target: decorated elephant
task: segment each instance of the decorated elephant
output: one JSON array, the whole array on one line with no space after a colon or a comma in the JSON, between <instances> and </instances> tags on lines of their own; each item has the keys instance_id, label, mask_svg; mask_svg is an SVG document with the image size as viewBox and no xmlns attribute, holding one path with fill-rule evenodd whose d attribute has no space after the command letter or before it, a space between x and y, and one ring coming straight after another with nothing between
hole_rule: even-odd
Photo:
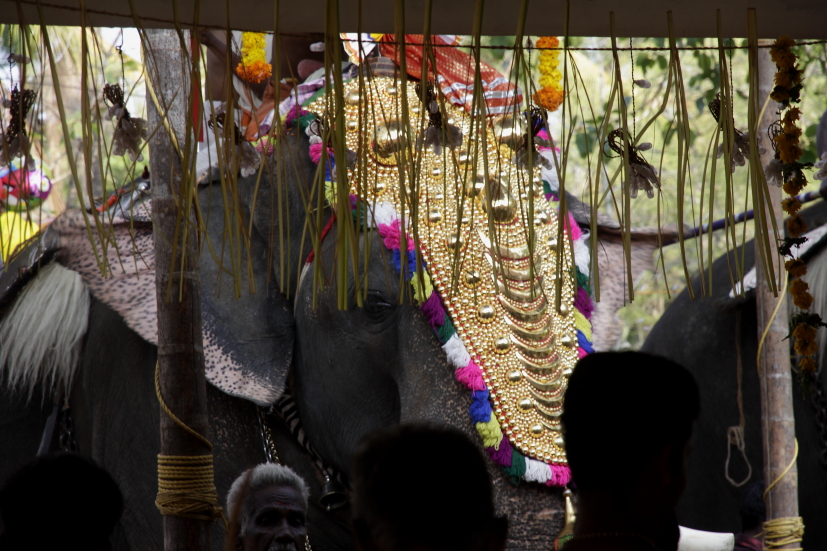
<instances>
[{"instance_id":1,"label":"decorated elephant","mask_svg":"<svg viewBox=\"0 0 827 551\"><path fill-rule=\"evenodd\" d=\"M751 240L730 255L744 255L746 297L733 296L729 271L734 258L720 257L712 264L711 296L691 300L686 289L679 295L653 328L642 349L679 361L694 373L701 390L701 411L694 435L688 465L690 482L678 510L678 521L690 527L713 531L736 532L740 530L739 512L744 490L750 482L763 478L763 464L760 397L756 361L758 334L756 311L753 244ZM792 396L797 439L800 446L797 462L800 513L806 526L803 544L804 549L819 549L827 547L827 528L822 521L827 513L827 401L825 397L825 340L821 331L818 375L805 380L805 386L794 384ZM827 257L824 253L827 231L827 205L820 203L801 212L808 226L815 229L808 234L808 249L800 255L807 262L808 272L805 277L818 298L814 310L823 316L827 314L823 294ZM737 399L743 398L744 433L743 454L739 449L737 437L731 438L730 429L741 425ZM701 284L697 276L692 282L697 290ZM737 382L739 370L742 374L742 383Z\"/></svg>"},{"instance_id":2,"label":"decorated elephant","mask_svg":"<svg viewBox=\"0 0 827 551\"><path fill-rule=\"evenodd\" d=\"M224 193L221 175L213 173L197 190L206 233L201 251L202 320L212 438L215 447L217 492L223 497L240 470L276 456L311 481L310 542L315 549L351 549L347 506L328 511L336 481L347 484L351 456L360 439L375 429L401 422L426 420L459 427L489 452L498 510L510 518L509 548L549 549L564 523L563 488L569 480L558 421L565 380L578 357L590 351L592 302L588 287L587 209L569 195L566 223L558 222L559 185L546 151L534 151L538 161L533 180L514 159L503 158L495 123L484 127L489 145L480 155L501 166L496 174L470 167L470 179L458 171L480 158L457 146L451 165L429 148L416 147L425 156L420 213L399 200L395 160L404 150L377 121L370 130L348 124L348 148L362 153L360 164L387 187L368 199L353 190L345 212L332 193L323 212L316 248L305 235L305 198L312 196L319 163L335 163L316 148L323 99L288 116L280 150L260 176L238 179L238 195ZM126 509L116 535L116 548L160 548L161 518L153 504L156 488L155 458L159 450L159 411L154 384L157 339L151 213L145 181L140 181L102 213L90 242L83 211L66 212L6 267L0 278L0 365L4 365L1 439L9 451L0 463L0 479L39 450L59 445L90 455L112 473L124 492ZM611 253L621 247L616 223L599 225L605 247L604 304L622 304L625 270ZM332 213L346 212L357 244L347 268L348 303L340 309L335 282L343 220ZM401 87L391 76L372 80L380 95L360 98L354 81L346 86L348 118L371 100L375 106L395 106ZM233 228L227 223L229 210L251 227L244 270L229 270ZM451 106L455 124L466 138L471 134L471 116ZM650 252L656 244L655 231L633 234ZM519 115L499 124L520 128L520 138L529 133ZM471 204L468 216L452 218L461 199ZM524 212L528 193L537 201L533 218ZM408 97L411 118L419 113L412 85ZM648 267L646 255L636 256L635 271ZM433 456L450 468L462 468L435 451ZM216 550L224 544L218 530L212 542ZM363 306L356 306L356 288L362 293Z\"/></svg>"}]
</instances>

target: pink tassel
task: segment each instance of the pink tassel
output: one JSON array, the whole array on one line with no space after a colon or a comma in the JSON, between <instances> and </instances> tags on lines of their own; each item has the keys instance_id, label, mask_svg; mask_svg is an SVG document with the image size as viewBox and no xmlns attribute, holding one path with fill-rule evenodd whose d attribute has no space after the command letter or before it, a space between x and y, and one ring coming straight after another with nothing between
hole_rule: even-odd
<instances>
[{"instance_id":1,"label":"pink tassel","mask_svg":"<svg viewBox=\"0 0 827 551\"><path fill-rule=\"evenodd\" d=\"M552 464L550 465L551 471L551 478L546 483L546 485L556 487L565 487L571 480L571 473L570 468L566 465Z\"/></svg>"},{"instance_id":2,"label":"pink tassel","mask_svg":"<svg viewBox=\"0 0 827 551\"><path fill-rule=\"evenodd\" d=\"M312 161L317 165L320 161L321 154L322 148L322 143L317 143L310 145L309 150L309 154ZM330 156L334 155L332 149L328 147L327 149Z\"/></svg>"},{"instance_id":3,"label":"pink tassel","mask_svg":"<svg viewBox=\"0 0 827 551\"><path fill-rule=\"evenodd\" d=\"M379 233L383 240L385 247L391 250L401 249L400 230L400 220L396 219L390 224L379 224ZM406 234L407 242L407 247L409 251L413 251L415 249L413 240L410 235Z\"/></svg>"},{"instance_id":4,"label":"pink tassel","mask_svg":"<svg viewBox=\"0 0 827 551\"><path fill-rule=\"evenodd\" d=\"M584 348L578 347L578 355L579 359L581 359L587 356L589 354L583 349Z\"/></svg>"},{"instance_id":5,"label":"pink tassel","mask_svg":"<svg viewBox=\"0 0 827 551\"><path fill-rule=\"evenodd\" d=\"M479 367L475 362L473 358L466 367L460 368L455 371L455 375L457 380L472 391L480 391L487 390Z\"/></svg>"},{"instance_id":6,"label":"pink tassel","mask_svg":"<svg viewBox=\"0 0 827 551\"><path fill-rule=\"evenodd\" d=\"M571 236L572 240L574 241L578 239L582 236L582 231L579 226L571 212L569 212L568 215L569 221L568 226Z\"/></svg>"}]
</instances>

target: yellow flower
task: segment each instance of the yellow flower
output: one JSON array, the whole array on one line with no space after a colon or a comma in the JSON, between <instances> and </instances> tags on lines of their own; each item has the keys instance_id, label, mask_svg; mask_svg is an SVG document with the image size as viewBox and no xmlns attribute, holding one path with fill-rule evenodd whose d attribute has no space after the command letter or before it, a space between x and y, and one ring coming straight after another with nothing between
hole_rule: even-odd
<instances>
[{"instance_id":1,"label":"yellow flower","mask_svg":"<svg viewBox=\"0 0 827 551\"><path fill-rule=\"evenodd\" d=\"M266 46L266 38L264 33L247 32L243 32L241 43L241 62L236 68L236 74L241 78L250 82L261 82L271 76L272 72L272 67L268 64L265 50Z\"/></svg>"}]
</instances>

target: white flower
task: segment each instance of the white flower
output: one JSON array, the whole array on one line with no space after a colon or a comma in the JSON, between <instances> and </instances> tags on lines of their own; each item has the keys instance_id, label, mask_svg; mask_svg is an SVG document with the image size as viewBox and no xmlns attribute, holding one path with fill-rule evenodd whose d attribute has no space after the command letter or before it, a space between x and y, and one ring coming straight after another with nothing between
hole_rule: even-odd
<instances>
[{"instance_id":1,"label":"white flower","mask_svg":"<svg viewBox=\"0 0 827 551\"><path fill-rule=\"evenodd\" d=\"M819 169L818 171L813 174L813 180L820 180L827 179L827 150L821 156L819 161L814 162L814 168Z\"/></svg>"}]
</instances>

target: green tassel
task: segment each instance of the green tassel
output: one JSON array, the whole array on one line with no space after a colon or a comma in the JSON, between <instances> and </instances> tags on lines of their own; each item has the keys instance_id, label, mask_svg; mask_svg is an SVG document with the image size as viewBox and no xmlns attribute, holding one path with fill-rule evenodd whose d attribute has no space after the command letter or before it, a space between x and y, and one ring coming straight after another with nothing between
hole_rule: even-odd
<instances>
[{"instance_id":1,"label":"green tassel","mask_svg":"<svg viewBox=\"0 0 827 551\"><path fill-rule=\"evenodd\" d=\"M587 293L591 294L590 288L589 277L584 275L575 267L574 269L578 287L584 288L587 292Z\"/></svg>"},{"instance_id":2,"label":"green tassel","mask_svg":"<svg viewBox=\"0 0 827 551\"><path fill-rule=\"evenodd\" d=\"M526 463L525 458L516 448L512 447L512 459L511 466L504 468L505 473L515 485L520 483L526 471Z\"/></svg>"},{"instance_id":3,"label":"green tassel","mask_svg":"<svg viewBox=\"0 0 827 551\"><path fill-rule=\"evenodd\" d=\"M444 318L443 325L437 329L437 333L440 340L443 343L447 342L450 338L456 331L447 312Z\"/></svg>"}]
</instances>

